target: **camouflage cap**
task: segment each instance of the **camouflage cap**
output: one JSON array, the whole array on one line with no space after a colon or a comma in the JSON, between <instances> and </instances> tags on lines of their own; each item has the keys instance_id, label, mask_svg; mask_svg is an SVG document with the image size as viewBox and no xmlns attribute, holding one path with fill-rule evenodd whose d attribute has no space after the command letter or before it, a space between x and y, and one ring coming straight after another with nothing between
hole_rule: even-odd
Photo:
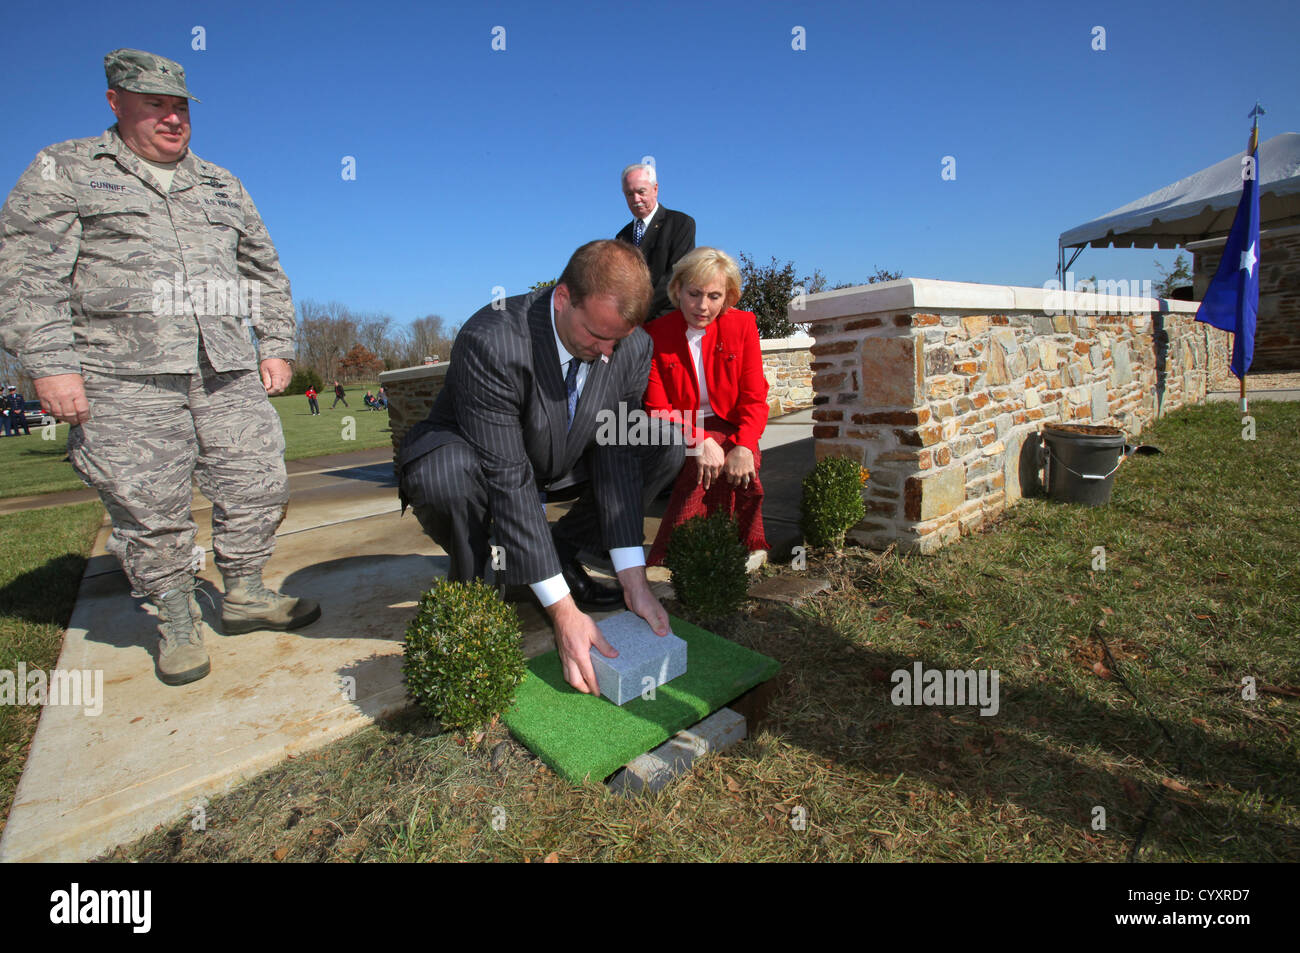
<instances>
[{"instance_id":1,"label":"camouflage cap","mask_svg":"<svg viewBox=\"0 0 1300 953\"><path fill-rule=\"evenodd\" d=\"M117 49L107 54L103 60L108 86L138 93L151 93L184 97L200 103L187 89L184 70L179 64L172 60L144 51L132 49Z\"/></svg>"}]
</instances>

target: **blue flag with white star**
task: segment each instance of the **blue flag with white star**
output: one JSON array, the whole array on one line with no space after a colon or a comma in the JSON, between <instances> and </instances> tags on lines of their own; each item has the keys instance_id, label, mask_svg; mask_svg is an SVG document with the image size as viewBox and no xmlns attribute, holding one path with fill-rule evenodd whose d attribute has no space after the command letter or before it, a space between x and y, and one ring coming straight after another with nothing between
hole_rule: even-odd
<instances>
[{"instance_id":1,"label":"blue flag with white star","mask_svg":"<svg viewBox=\"0 0 1300 953\"><path fill-rule=\"evenodd\" d=\"M1257 127L1252 129L1248 151L1252 161L1243 165L1243 187L1241 199L1217 270L1196 314L1196 319L1234 334L1231 372L1242 380L1252 361L1259 293L1259 195L1258 132Z\"/></svg>"}]
</instances>

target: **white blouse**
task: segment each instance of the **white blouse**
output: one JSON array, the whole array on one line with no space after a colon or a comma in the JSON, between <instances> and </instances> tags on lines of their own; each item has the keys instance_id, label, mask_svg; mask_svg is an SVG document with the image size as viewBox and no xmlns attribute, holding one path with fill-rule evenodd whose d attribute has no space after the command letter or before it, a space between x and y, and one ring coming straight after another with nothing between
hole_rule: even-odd
<instances>
[{"instance_id":1,"label":"white blouse","mask_svg":"<svg viewBox=\"0 0 1300 953\"><path fill-rule=\"evenodd\" d=\"M685 332L699 387L699 421L715 414L709 402L706 378L702 364L702 340L708 329L694 329L688 325Z\"/></svg>"}]
</instances>

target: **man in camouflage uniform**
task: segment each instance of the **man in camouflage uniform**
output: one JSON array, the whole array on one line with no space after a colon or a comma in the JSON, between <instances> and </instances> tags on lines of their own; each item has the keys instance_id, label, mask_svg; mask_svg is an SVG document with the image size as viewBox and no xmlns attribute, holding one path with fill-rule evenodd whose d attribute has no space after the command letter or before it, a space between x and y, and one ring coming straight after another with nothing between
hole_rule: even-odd
<instances>
[{"instance_id":1,"label":"man in camouflage uniform","mask_svg":"<svg viewBox=\"0 0 1300 953\"><path fill-rule=\"evenodd\" d=\"M68 450L83 479L98 490L114 524L109 547L119 557L135 593L151 599L160 620L158 677L171 686L197 680L210 672L203 620L194 593L198 556L190 507L192 475L213 505L213 550L225 584L221 622L226 633L295 628L319 618L318 605L267 589L261 579L288 501L282 429L267 395L281 393L290 381L294 323L289 284L257 210L237 177L189 152L189 94L180 65L141 50L116 50L105 56L109 103L118 121L101 136L56 144L43 150L19 180L0 214L0 342L21 360L45 409L72 425ZM250 327L258 334L261 361L250 338Z\"/></svg>"}]
</instances>

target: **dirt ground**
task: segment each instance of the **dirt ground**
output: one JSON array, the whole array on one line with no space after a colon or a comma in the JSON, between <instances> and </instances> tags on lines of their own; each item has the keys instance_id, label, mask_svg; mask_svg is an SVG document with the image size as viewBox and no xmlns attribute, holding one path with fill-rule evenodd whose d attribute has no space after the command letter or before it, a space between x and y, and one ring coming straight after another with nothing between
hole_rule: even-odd
<instances>
[{"instance_id":1,"label":"dirt ground","mask_svg":"<svg viewBox=\"0 0 1300 953\"><path fill-rule=\"evenodd\" d=\"M1257 374L1247 373L1247 394L1258 391L1284 389L1300 389L1300 371ZM1238 392L1238 379L1226 370L1211 382L1210 391L1221 391Z\"/></svg>"}]
</instances>

